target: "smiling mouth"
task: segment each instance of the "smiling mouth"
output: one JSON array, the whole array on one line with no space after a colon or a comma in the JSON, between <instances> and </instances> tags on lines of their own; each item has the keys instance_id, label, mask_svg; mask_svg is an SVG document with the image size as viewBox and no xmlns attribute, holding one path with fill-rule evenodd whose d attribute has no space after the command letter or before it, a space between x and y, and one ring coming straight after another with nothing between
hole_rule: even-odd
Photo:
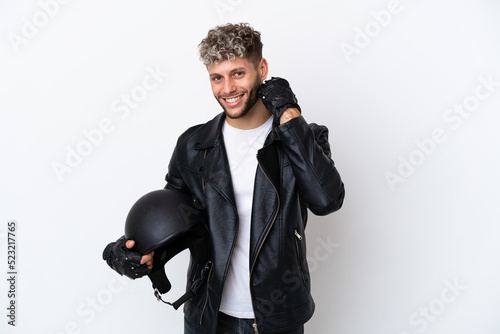
<instances>
[{"instance_id":1,"label":"smiling mouth","mask_svg":"<svg viewBox=\"0 0 500 334\"><path fill-rule=\"evenodd\" d=\"M243 96L243 94L241 94L241 95L229 97L221 98L225 101L230 104L232 104L238 102Z\"/></svg>"}]
</instances>

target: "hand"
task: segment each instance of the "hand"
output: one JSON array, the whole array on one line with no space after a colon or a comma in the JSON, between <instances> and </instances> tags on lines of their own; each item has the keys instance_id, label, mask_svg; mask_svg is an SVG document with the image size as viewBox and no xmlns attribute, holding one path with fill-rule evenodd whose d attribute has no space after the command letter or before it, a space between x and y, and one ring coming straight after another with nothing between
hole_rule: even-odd
<instances>
[{"instance_id":1,"label":"hand","mask_svg":"<svg viewBox=\"0 0 500 334\"><path fill-rule=\"evenodd\" d=\"M124 275L132 279L136 279L148 274L152 266L152 252L141 257L139 253L131 250L129 246L134 244L134 242L131 243L123 236L115 242L108 244L103 253L103 258L111 268L121 275Z\"/></svg>"},{"instance_id":2,"label":"hand","mask_svg":"<svg viewBox=\"0 0 500 334\"><path fill-rule=\"evenodd\" d=\"M258 96L262 101L267 110L271 112L281 125L282 124L291 119L300 115L301 110L297 100L287 80L273 76L271 79L266 81L259 87ZM284 120L280 119L286 110L288 114ZM291 109L296 109L293 111L289 110Z\"/></svg>"},{"instance_id":3,"label":"hand","mask_svg":"<svg viewBox=\"0 0 500 334\"><path fill-rule=\"evenodd\" d=\"M142 256L140 263L141 264L146 264L149 270L150 269L151 270L153 266L153 259L154 251L151 252ZM135 243L135 241L133 240L128 240L125 245L128 249L132 249L134 247Z\"/></svg>"}]
</instances>

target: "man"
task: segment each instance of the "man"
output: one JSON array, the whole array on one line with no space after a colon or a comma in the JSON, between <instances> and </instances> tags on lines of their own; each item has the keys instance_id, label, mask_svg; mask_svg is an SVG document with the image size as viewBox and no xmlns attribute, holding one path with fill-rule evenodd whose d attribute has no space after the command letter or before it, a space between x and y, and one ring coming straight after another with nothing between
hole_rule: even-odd
<instances>
[{"instance_id":1,"label":"man","mask_svg":"<svg viewBox=\"0 0 500 334\"><path fill-rule=\"evenodd\" d=\"M314 313L314 303L310 294L310 278L307 265L304 229L307 221L307 209L318 215L326 215L341 208L344 197L344 186L331 158L326 127L305 123L295 96L286 80L275 77L263 83L268 74L268 63L262 56L262 45L259 33L246 24L229 24L211 29L199 46L200 58L206 66L214 96L224 111L209 122L190 128L180 136L169 165L166 188L179 190L192 196L206 214L212 247L213 264L208 278L197 294L185 303L185 334L198 333L263 333L288 334L303 333L303 325ZM142 256L142 268L151 268L153 253ZM134 241L128 240L127 248L133 247Z\"/></svg>"}]
</instances>

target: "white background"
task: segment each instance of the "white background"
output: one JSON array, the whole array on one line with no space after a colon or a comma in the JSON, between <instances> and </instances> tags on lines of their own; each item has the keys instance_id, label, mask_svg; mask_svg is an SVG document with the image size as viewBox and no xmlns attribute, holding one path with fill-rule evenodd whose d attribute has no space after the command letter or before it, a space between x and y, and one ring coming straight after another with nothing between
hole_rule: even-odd
<instances>
[{"instance_id":1,"label":"white background","mask_svg":"<svg viewBox=\"0 0 500 334\"><path fill-rule=\"evenodd\" d=\"M295 91L307 120L329 126L334 159L346 185L345 205L340 211L325 217L311 216L307 231L316 313L306 327L306 333L377 334L447 333L500 333L500 227L499 157L500 65L500 4L494 0L309 1L301 0L273 1L228 0L212 1L22 1L4 0L0 2L0 146L1 152L0 195L0 260L4 273L0 279L0 333L182 333L182 312L156 302L147 279L134 281L116 277L101 258L103 247L123 234L124 220L132 204L145 193L163 187L166 170L177 137L189 126L207 121L221 110L212 97L206 70L198 59L197 46L210 28L226 22L248 22L261 32L271 76L287 77ZM17 220L17 300L16 327L7 325L7 221ZM149 69L161 72L161 81L125 116L121 96L138 94ZM187 256L185 251L166 266L174 288L166 297L173 300L182 294ZM86 153L58 178L54 164L67 165L68 151L79 148ZM106 132L90 146L85 133L94 131L103 121L108 123ZM473 111L464 119L447 110L466 102ZM434 131L440 131L439 142L430 143ZM495 82L487 91L480 78ZM387 174L400 175L396 182L388 182ZM416 143L427 143L425 152ZM483 99L473 98L478 90Z\"/></svg>"}]
</instances>

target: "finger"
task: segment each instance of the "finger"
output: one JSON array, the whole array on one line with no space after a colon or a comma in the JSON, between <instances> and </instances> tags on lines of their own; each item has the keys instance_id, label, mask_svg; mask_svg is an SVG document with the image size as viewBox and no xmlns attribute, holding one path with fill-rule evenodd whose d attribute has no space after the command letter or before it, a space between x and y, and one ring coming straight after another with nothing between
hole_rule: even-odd
<instances>
[{"instance_id":1,"label":"finger","mask_svg":"<svg viewBox=\"0 0 500 334\"><path fill-rule=\"evenodd\" d=\"M140 263L142 264L147 263L148 265L152 264L154 252L155 251L151 252L142 256L141 261Z\"/></svg>"},{"instance_id":2,"label":"finger","mask_svg":"<svg viewBox=\"0 0 500 334\"><path fill-rule=\"evenodd\" d=\"M134 247L135 243L135 241L133 240L128 240L125 245L126 245L126 247L130 249Z\"/></svg>"},{"instance_id":3,"label":"finger","mask_svg":"<svg viewBox=\"0 0 500 334\"><path fill-rule=\"evenodd\" d=\"M143 257L145 261L146 260L145 264L147 265L148 269L150 269L151 270L153 266L153 258L154 252L152 252L147 254Z\"/></svg>"}]
</instances>

